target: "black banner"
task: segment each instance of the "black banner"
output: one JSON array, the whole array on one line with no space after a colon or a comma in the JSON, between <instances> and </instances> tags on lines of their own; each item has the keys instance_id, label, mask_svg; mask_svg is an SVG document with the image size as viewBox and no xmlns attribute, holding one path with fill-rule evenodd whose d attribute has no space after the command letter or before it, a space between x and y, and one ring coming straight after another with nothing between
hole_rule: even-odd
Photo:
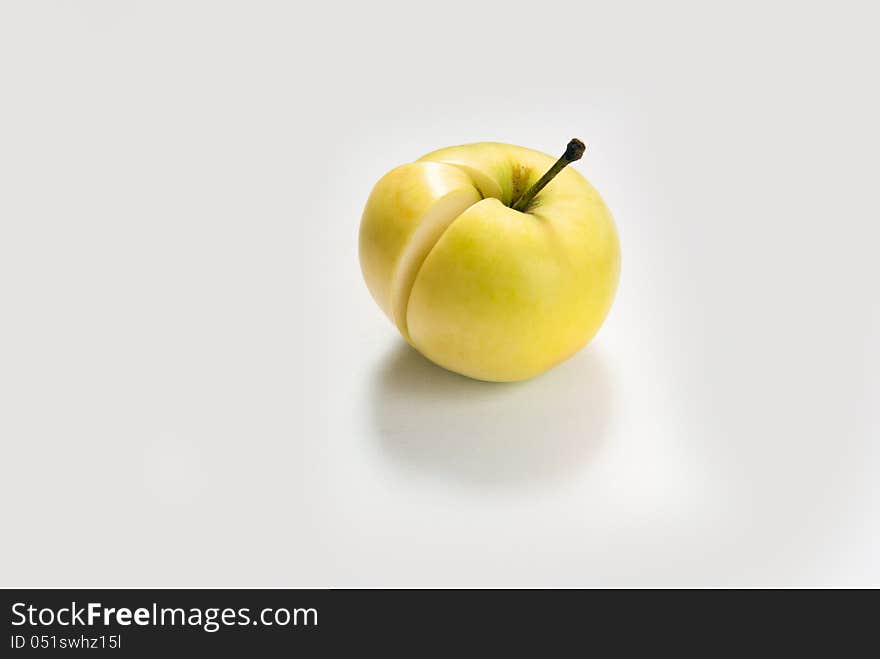
<instances>
[{"instance_id":1,"label":"black banner","mask_svg":"<svg viewBox=\"0 0 880 659\"><path fill-rule=\"evenodd\" d=\"M797 592L727 592L488 590L420 590L164 589L52 590L1 590L7 631L0 657L50 652L66 655L85 650L106 652L113 656L148 656L219 652L236 656L257 656L268 651L338 653L360 647L363 652L396 650L418 655L442 647L465 654L477 644L490 649L531 647L541 655L562 653L575 644L583 649L615 648L613 654L648 644L670 648L706 643L749 649L752 639L760 638L763 649L773 648L775 636L784 648L807 632L818 643L819 622L827 632L835 608L829 603L810 603ZM848 617L849 637L873 624L867 609Z\"/></svg>"}]
</instances>

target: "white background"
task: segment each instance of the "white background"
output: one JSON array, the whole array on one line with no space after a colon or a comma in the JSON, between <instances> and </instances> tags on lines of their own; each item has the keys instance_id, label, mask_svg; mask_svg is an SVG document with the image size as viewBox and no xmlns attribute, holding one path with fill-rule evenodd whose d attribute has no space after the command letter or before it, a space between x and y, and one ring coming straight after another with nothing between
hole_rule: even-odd
<instances>
[{"instance_id":1,"label":"white background","mask_svg":"<svg viewBox=\"0 0 880 659\"><path fill-rule=\"evenodd\" d=\"M118 586L609 585L619 586L880 585L880 454L878 450L878 302L880 223L876 13L856 2L386 2L4 2L0 21L0 585ZM408 349L372 301L361 279L356 250L360 211L373 184L386 170L442 146L486 139L515 143L557 154L574 135L588 142L588 154L577 166L603 194L618 222L623 252L622 284L612 313L595 342L572 360L534 381L509 386L479 383L442 371Z\"/></svg>"}]
</instances>

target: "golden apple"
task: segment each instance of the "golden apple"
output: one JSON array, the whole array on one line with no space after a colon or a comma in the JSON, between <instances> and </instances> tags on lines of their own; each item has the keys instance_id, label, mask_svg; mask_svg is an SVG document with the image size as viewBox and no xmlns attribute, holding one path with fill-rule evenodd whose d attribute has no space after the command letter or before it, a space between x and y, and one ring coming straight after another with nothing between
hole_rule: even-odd
<instances>
[{"instance_id":1,"label":"golden apple","mask_svg":"<svg viewBox=\"0 0 880 659\"><path fill-rule=\"evenodd\" d=\"M517 381L542 373L576 353L596 334L610 309L617 286L620 267L620 250L613 218L597 191L569 164L583 154L583 145L575 139L559 160L538 151L499 143L478 143L446 148L427 154L415 162L396 167L377 182L366 204L360 227L359 248L362 273L372 295L406 340L427 358L445 368L473 378L490 381Z\"/></svg>"}]
</instances>

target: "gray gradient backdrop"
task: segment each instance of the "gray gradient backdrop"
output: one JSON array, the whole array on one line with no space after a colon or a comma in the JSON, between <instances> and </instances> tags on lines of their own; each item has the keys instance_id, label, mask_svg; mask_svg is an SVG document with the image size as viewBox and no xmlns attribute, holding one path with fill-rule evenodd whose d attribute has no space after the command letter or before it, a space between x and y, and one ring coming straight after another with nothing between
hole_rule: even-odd
<instances>
[{"instance_id":1,"label":"gray gradient backdrop","mask_svg":"<svg viewBox=\"0 0 880 659\"><path fill-rule=\"evenodd\" d=\"M880 224L876 13L857 2L386 2L3 2L0 17L0 585L284 585L880 585L880 454L878 450L878 296ZM372 301L361 279L356 250L360 211L373 183L388 169L445 145L485 139L517 143L556 154L572 135L585 138L589 153L577 166L602 192L618 222L624 257L619 297L599 337L579 355L543 377L518 385L485 385L441 371L408 349Z\"/></svg>"}]
</instances>

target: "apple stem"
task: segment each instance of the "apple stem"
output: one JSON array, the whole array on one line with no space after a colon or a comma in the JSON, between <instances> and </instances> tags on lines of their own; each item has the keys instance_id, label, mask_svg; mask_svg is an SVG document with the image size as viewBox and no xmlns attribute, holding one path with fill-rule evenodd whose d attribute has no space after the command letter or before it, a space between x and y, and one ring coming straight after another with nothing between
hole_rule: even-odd
<instances>
[{"instance_id":1,"label":"apple stem","mask_svg":"<svg viewBox=\"0 0 880 659\"><path fill-rule=\"evenodd\" d=\"M569 164L578 160L581 158L586 148L583 142L578 139L574 138L568 144L565 152L554 164L537 182L521 195L511 204L511 208L518 211L524 212L536 195L561 171Z\"/></svg>"}]
</instances>

